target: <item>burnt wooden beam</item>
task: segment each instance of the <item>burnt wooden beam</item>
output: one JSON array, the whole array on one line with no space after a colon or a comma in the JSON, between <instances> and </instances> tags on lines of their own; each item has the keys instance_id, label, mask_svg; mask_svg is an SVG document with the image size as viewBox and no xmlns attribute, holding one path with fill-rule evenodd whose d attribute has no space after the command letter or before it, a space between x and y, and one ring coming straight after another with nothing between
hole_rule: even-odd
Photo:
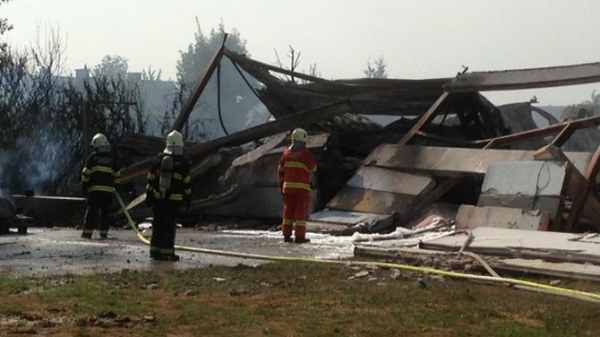
<instances>
[{"instance_id":1,"label":"burnt wooden beam","mask_svg":"<svg viewBox=\"0 0 600 337\"><path fill-rule=\"evenodd\" d=\"M589 63L585 64L551 67L522 69L499 71L475 72L460 74L451 82L445 85L444 89L452 93L457 92L493 91L502 90L514 90L553 87L600 82L600 63Z\"/></svg>"},{"instance_id":2,"label":"burnt wooden beam","mask_svg":"<svg viewBox=\"0 0 600 337\"><path fill-rule=\"evenodd\" d=\"M571 123L567 123L560 132L553 140L550 144L555 146L560 147L569 139L576 130L577 129L573 128Z\"/></svg>"},{"instance_id":3,"label":"burnt wooden beam","mask_svg":"<svg viewBox=\"0 0 600 337\"><path fill-rule=\"evenodd\" d=\"M244 144L254 140L264 138L270 136L298 127L306 127L315 122L332 117L337 114L348 112L351 108L350 100L343 100L337 102L325 105L311 110L295 113L274 121L237 132L228 136L219 138L203 143L193 145L186 149L186 154L194 161L201 159L207 155L224 146L236 146ZM126 182L142 175L146 172L156 158L149 158L136 163L121 171L121 181Z\"/></svg>"},{"instance_id":4,"label":"burnt wooden beam","mask_svg":"<svg viewBox=\"0 0 600 337\"><path fill-rule=\"evenodd\" d=\"M181 131L184 125L187 121L199 98L206 87L215 70L220 63L224 53L225 45L228 35L224 33L224 35L221 47L216 52L208 65L206 70L200 78L193 90L191 95L183 107L174 124L173 129L176 130Z\"/></svg>"},{"instance_id":5,"label":"burnt wooden beam","mask_svg":"<svg viewBox=\"0 0 600 337\"><path fill-rule=\"evenodd\" d=\"M248 66L256 67L298 78L308 81L315 82L329 82L328 80L321 78L288 70L283 68L271 65L248 58L243 55L234 52L227 49L223 52L231 61L240 65L245 69L244 65Z\"/></svg>"},{"instance_id":6,"label":"burnt wooden beam","mask_svg":"<svg viewBox=\"0 0 600 337\"><path fill-rule=\"evenodd\" d=\"M466 140L449 138L422 131L415 132L415 136L421 138L435 141L451 146L475 148L480 146L475 142Z\"/></svg>"},{"instance_id":7,"label":"burnt wooden beam","mask_svg":"<svg viewBox=\"0 0 600 337\"><path fill-rule=\"evenodd\" d=\"M487 144L491 141L493 141L495 145L504 145L523 140L554 135L562 131L567 124L571 124L573 131L578 129L595 127L600 125L600 115L595 117L590 117L552 125L547 127L538 129L525 131L504 136L476 141L479 144Z\"/></svg>"},{"instance_id":8,"label":"burnt wooden beam","mask_svg":"<svg viewBox=\"0 0 600 337\"><path fill-rule=\"evenodd\" d=\"M479 147L487 150L493 146L501 145L505 145L529 139L550 136L558 134L565 130L566 125L570 125L568 132L575 131L579 129L591 128L600 125L600 116L596 116L594 117L584 118L552 125L546 127L533 130L529 130L498 137L494 138L490 138L472 141L464 140L459 141L449 138L420 131L415 133L414 135L454 145L469 147ZM564 137L564 141L562 136L559 142L568 141L568 137Z\"/></svg>"},{"instance_id":9,"label":"burnt wooden beam","mask_svg":"<svg viewBox=\"0 0 600 337\"><path fill-rule=\"evenodd\" d=\"M449 94L448 92L444 92L434 103L419 119L413 126L403 137L397 144L405 145L424 127L431 122L437 113L441 105L445 103L447 99Z\"/></svg>"},{"instance_id":10,"label":"burnt wooden beam","mask_svg":"<svg viewBox=\"0 0 600 337\"><path fill-rule=\"evenodd\" d=\"M192 146L189 153L192 158L200 157L217 149L224 146L235 146L240 145L298 127L307 126L320 120L326 119L340 113L348 112L351 106L349 100L342 100L313 109L292 114L274 121L240 131L229 136L223 137L204 143L199 144Z\"/></svg>"},{"instance_id":11,"label":"burnt wooden beam","mask_svg":"<svg viewBox=\"0 0 600 337\"><path fill-rule=\"evenodd\" d=\"M596 179L596 177L600 169L600 145L595 152L587 167L585 172L584 177L586 181L582 189L573 202L567 223L568 228L574 229L579 220L582 212L585 207Z\"/></svg>"}]
</instances>

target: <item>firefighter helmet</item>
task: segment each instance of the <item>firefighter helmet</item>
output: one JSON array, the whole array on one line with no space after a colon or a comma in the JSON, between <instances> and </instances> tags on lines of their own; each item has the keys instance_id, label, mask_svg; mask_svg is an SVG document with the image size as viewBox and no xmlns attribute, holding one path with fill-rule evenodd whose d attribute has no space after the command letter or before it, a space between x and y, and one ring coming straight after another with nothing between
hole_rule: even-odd
<instances>
[{"instance_id":1,"label":"firefighter helmet","mask_svg":"<svg viewBox=\"0 0 600 337\"><path fill-rule=\"evenodd\" d=\"M293 130L291 138L292 138L292 142L306 142L307 134L307 133L304 129L298 128L297 128Z\"/></svg>"},{"instance_id":2,"label":"firefighter helmet","mask_svg":"<svg viewBox=\"0 0 600 337\"><path fill-rule=\"evenodd\" d=\"M104 151L110 151L110 144L107 138L104 134L100 133L98 133L92 138L91 145L92 147L97 150Z\"/></svg>"},{"instance_id":3,"label":"firefighter helmet","mask_svg":"<svg viewBox=\"0 0 600 337\"><path fill-rule=\"evenodd\" d=\"M183 154L183 145L184 147L183 137L181 133L175 130L176 131L172 131L167 135L166 140L166 146L163 152L166 154L170 154L179 155Z\"/></svg>"}]
</instances>

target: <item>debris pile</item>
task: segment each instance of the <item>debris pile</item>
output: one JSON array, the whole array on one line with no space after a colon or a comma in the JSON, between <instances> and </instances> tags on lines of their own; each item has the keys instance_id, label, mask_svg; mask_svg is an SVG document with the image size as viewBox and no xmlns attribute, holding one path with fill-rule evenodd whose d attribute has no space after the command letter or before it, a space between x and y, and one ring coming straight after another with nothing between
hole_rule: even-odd
<instances>
[{"instance_id":1,"label":"debris pile","mask_svg":"<svg viewBox=\"0 0 600 337\"><path fill-rule=\"evenodd\" d=\"M192 162L193 195L188 223L198 223L204 217L234 217L240 219L280 219L281 205L277 168L280 155L289 142L288 131L301 126L309 131L308 148L317 156L319 167L313 188L309 231L349 235L356 233L393 233L398 226L418 231L418 225L436 216L454 224L459 231L491 227L515 230L575 232L596 231L600 228L600 200L596 192L600 153L598 149L600 117L561 121L535 105L535 101L496 106L481 93L486 91L528 89L600 82L600 63L532 69L459 73L455 77L415 80L389 79L355 79L329 80L276 67L227 50L223 42L174 122L173 129L184 130L203 91L212 76L220 76L218 66L226 58L274 118L260 125L230 134L207 142L186 144L186 155ZM121 179L129 185L129 208L139 220L151 214L144 206L145 173L164 144L162 138L134 135L117 146L125 166L121 171ZM59 206L73 208L84 200L17 197L17 206L44 202L52 212L35 216L47 221L65 214ZM397 120L388 125L376 124L370 116L393 116ZM258 80L259 87L250 86L249 75Z\"/></svg>"},{"instance_id":2,"label":"debris pile","mask_svg":"<svg viewBox=\"0 0 600 337\"><path fill-rule=\"evenodd\" d=\"M216 54L175 123L174 128L181 129L189 119L196 101L219 63L226 57L235 66L244 82L251 75L263 85L251 89L276 119L270 122L203 143L187 145L187 154L193 162L194 197L191 217L222 216L245 218L276 219L280 217L281 201L276 169L280 154L288 143L287 132L294 127L304 127L310 131L308 146L317 156L319 164L308 231L349 235L356 232L392 232L397 226L410 227L433 215L455 220L458 229L469 230L485 227L546 231L578 232L600 229L600 201L596 193L596 178L600 153L589 139L600 139L600 116L561 122L529 101L497 107L482 95L482 91L527 89L595 82L600 81L600 63L548 68L488 72L463 72L452 78L413 80L373 79L328 80L291 71L263 63L235 53L223 47ZM118 147L131 162L122 175L142 192L150 156L161 151L162 139L144 136L133 136ZM365 117L371 115L397 116L398 120L386 126L377 125ZM144 204L142 196L132 201L131 208ZM571 137L579 130L586 130L586 136ZM539 128L535 120L544 120L548 126Z\"/></svg>"}]
</instances>

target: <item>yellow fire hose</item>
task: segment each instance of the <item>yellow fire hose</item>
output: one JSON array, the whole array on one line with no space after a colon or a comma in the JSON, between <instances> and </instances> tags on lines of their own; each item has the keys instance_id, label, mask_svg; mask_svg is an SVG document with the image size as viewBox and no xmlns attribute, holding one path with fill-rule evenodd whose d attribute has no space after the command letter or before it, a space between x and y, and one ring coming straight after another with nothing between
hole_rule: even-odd
<instances>
[{"instance_id":1,"label":"yellow fire hose","mask_svg":"<svg viewBox=\"0 0 600 337\"><path fill-rule=\"evenodd\" d=\"M496 283L500 283L513 286L521 286L527 289L550 294L568 297L596 303L600 303L600 294L577 290L559 287L528 281L510 278L469 274L442 270L426 267L420 267L409 265L387 262L340 260L330 260L302 257L273 256L225 251L175 245L175 249L183 251L229 257L260 260L284 262L303 262L335 264L359 266L373 266L410 271L420 273L438 275L458 279L465 279ZM150 241L140 233L127 208L119 194L115 192L115 195L132 229L137 233L137 237L145 244L150 245Z\"/></svg>"}]
</instances>

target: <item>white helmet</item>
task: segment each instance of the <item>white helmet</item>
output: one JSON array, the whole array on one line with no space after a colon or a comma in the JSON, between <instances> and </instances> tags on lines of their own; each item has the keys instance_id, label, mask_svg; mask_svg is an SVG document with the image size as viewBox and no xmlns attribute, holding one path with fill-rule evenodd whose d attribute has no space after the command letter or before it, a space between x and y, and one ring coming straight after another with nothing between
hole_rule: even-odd
<instances>
[{"instance_id":1,"label":"white helmet","mask_svg":"<svg viewBox=\"0 0 600 337\"><path fill-rule=\"evenodd\" d=\"M181 155L183 154L183 145L184 147L183 137L181 133L175 130L176 131L172 131L167 135L166 140L166 146L163 152L164 153L166 154Z\"/></svg>"},{"instance_id":2,"label":"white helmet","mask_svg":"<svg viewBox=\"0 0 600 337\"><path fill-rule=\"evenodd\" d=\"M303 129L299 128L295 128L297 129L294 129L291 136L292 142L304 142L305 144L308 134L307 136L307 132Z\"/></svg>"},{"instance_id":3,"label":"white helmet","mask_svg":"<svg viewBox=\"0 0 600 337\"><path fill-rule=\"evenodd\" d=\"M91 145L94 149L95 149L99 151L108 152L110 151L110 144L107 138L104 134L100 133L98 133L92 138Z\"/></svg>"}]
</instances>

